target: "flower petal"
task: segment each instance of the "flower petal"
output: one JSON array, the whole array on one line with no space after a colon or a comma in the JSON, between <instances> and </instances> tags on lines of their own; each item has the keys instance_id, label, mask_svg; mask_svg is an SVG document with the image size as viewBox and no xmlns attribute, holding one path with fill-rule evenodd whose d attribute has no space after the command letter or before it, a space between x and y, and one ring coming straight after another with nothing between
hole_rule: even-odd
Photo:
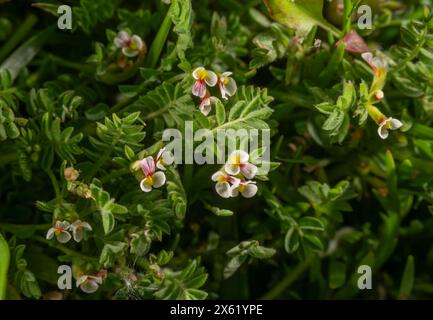
<instances>
[{"instance_id":1,"label":"flower petal","mask_svg":"<svg viewBox=\"0 0 433 320\"><path fill-rule=\"evenodd\" d=\"M136 49L135 49L128 47L124 47L123 49L122 47L122 52L125 56L130 57L134 57L138 55L139 51Z\"/></svg>"},{"instance_id":2,"label":"flower petal","mask_svg":"<svg viewBox=\"0 0 433 320\"><path fill-rule=\"evenodd\" d=\"M150 192L152 190L152 186L150 186L144 182L146 182L146 181L144 178L140 183L140 187L143 192Z\"/></svg>"},{"instance_id":3,"label":"flower petal","mask_svg":"<svg viewBox=\"0 0 433 320\"><path fill-rule=\"evenodd\" d=\"M225 84L225 90L227 95L232 96L236 93L237 89L237 85L234 79L233 78L229 78L227 84Z\"/></svg>"},{"instance_id":4,"label":"flower petal","mask_svg":"<svg viewBox=\"0 0 433 320\"><path fill-rule=\"evenodd\" d=\"M86 293L93 293L97 291L99 287L99 284L95 282L97 281L87 279L88 280L81 284L80 287L81 290Z\"/></svg>"},{"instance_id":5,"label":"flower petal","mask_svg":"<svg viewBox=\"0 0 433 320\"><path fill-rule=\"evenodd\" d=\"M228 198L231 196L232 192L231 188L228 182L221 182L223 183L218 183L215 185L215 189L216 191L220 196L224 198Z\"/></svg>"},{"instance_id":6,"label":"flower petal","mask_svg":"<svg viewBox=\"0 0 433 320\"><path fill-rule=\"evenodd\" d=\"M47 239L52 239L55 233L55 229L54 228L50 228L47 233L46 238Z\"/></svg>"},{"instance_id":7,"label":"flower petal","mask_svg":"<svg viewBox=\"0 0 433 320\"><path fill-rule=\"evenodd\" d=\"M218 181L218 178L221 177L225 177L226 175L225 173L221 171L218 171L214 173L211 178L213 182L214 181Z\"/></svg>"},{"instance_id":8,"label":"flower petal","mask_svg":"<svg viewBox=\"0 0 433 320\"><path fill-rule=\"evenodd\" d=\"M61 233L56 236L56 237L58 241L58 242L63 243L67 243L71 238L71 234L67 231L62 231Z\"/></svg>"},{"instance_id":9,"label":"flower petal","mask_svg":"<svg viewBox=\"0 0 433 320\"><path fill-rule=\"evenodd\" d=\"M149 156L147 157L141 161L141 165L143 172L146 177L153 174L155 171L155 163L153 157Z\"/></svg>"},{"instance_id":10,"label":"flower petal","mask_svg":"<svg viewBox=\"0 0 433 320\"><path fill-rule=\"evenodd\" d=\"M206 85L204 81L198 80L194 83L192 90L192 94L195 96L202 98L206 95Z\"/></svg>"},{"instance_id":11,"label":"flower petal","mask_svg":"<svg viewBox=\"0 0 433 320\"><path fill-rule=\"evenodd\" d=\"M203 99L199 106L199 110L201 111L203 115L207 116L210 112L211 108L211 103L210 98L206 98L204 99Z\"/></svg>"},{"instance_id":12,"label":"flower petal","mask_svg":"<svg viewBox=\"0 0 433 320\"><path fill-rule=\"evenodd\" d=\"M403 125L403 124L400 120L391 118L390 123L390 129L395 130L396 130L402 127Z\"/></svg>"},{"instance_id":13,"label":"flower petal","mask_svg":"<svg viewBox=\"0 0 433 320\"><path fill-rule=\"evenodd\" d=\"M152 176L153 180L153 186L154 188L158 188L164 185L166 181L166 177L164 173L165 172L158 171L160 172L157 172Z\"/></svg>"},{"instance_id":14,"label":"flower petal","mask_svg":"<svg viewBox=\"0 0 433 320\"><path fill-rule=\"evenodd\" d=\"M194 78L194 79L198 80L199 78L199 73L203 72L206 69L203 67L199 67L195 69L192 74Z\"/></svg>"},{"instance_id":15,"label":"flower petal","mask_svg":"<svg viewBox=\"0 0 433 320\"><path fill-rule=\"evenodd\" d=\"M72 233L73 233L73 238L76 242L80 242L82 239L84 235L84 232L82 228L77 228L75 229L74 229Z\"/></svg>"},{"instance_id":16,"label":"flower petal","mask_svg":"<svg viewBox=\"0 0 433 320\"><path fill-rule=\"evenodd\" d=\"M143 49L143 42L141 38L137 35L133 35L131 38L130 48L140 51Z\"/></svg>"},{"instance_id":17,"label":"flower petal","mask_svg":"<svg viewBox=\"0 0 433 320\"><path fill-rule=\"evenodd\" d=\"M250 163L248 163L241 166L241 172L245 177L245 178L249 179L253 179L257 172L257 167L254 165Z\"/></svg>"},{"instance_id":18,"label":"flower petal","mask_svg":"<svg viewBox=\"0 0 433 320\"><path fill-rule=\"evenodd\" d=\"M232 187L231 190L231 197L235 197L239 196L239 190L236 188Z\"/></svg>"},{"instance_id":19,"label":"flower petal","mask_svg":"<svg viewBox=\"0 0 433 320\"><path fill-rule=\"evenodd\" d=\"M246 198L250 198L254 197L257 192L258 189L256 185L252 183L250 183L245 186L245 187L241 192L242 196Z\"/></svg>"},{"instance_id":20,"label":"flower petal","mask_svg":"<svg viewBox=\"0 0 433 320\"><path fill-rule=\"evenodd\" d=\"M212 87L216 85L218 81L218 78L216 74L212 71L207 71L207 74L205 80L207 84L211 87Z\"/></svg>"},{"instance_id":21,"label":"flower petal","mask_svg":"<svg viewBox=\"0 0 433 320\"><path fill-rule=\"evenodd\" d=\"M388 130L384 127L384 124L381 124L378 129L378 133L380 137L380 138L385 139L387 139L389 135L389 134Z\"/></svg>"},{"instance_id":22,"label":"flower petal","mask_svg":"<svg viewBox=\"0 0 433 320\"><path fill-rule=\"evenodd\" d=\"M76 286L78 287L85 282L86 282L89 276L87 275L83 275L79 277L76 282Z\"/></svg>"},{"instance_id":23,"label":"flower petal","mask_svg":"<svg viewBox=\"0 0 433 320\"><path fill-rule=\"evenodd\" d=\"M238 164L226 163L224 167L225 171L230 175L235 175L239 174L240 170L240 166Z\"/></svg>"}]
</instances>

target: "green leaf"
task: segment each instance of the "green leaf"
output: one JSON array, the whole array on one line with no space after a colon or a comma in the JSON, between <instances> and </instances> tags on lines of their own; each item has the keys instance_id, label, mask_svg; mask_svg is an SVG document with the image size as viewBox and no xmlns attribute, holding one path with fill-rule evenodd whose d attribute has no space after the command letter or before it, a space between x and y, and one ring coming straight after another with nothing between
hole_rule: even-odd
<instances>
[{"instance_id":1,"label":"green leaf","mask_svg":"<svg viewBox=\"0 0 433 320\"><path fill-rule=\"evenodd\" d=\"M410 296L413 287L415 275L415 266L414 259L412 255L410 255L407 259L401 282L398 297L400 299L408 299Z\"/></svg>"},{"instance_id":2,"label":"green leaf","mask_svg":"<svg viewBox=\"0 0 433 320\"><path fill-rule=\"evenodd\" d=\"M9 247L5 239L1 233L0 234L0 300L4 300L6 296L6 290L8 282L8 277L7 277L9 265L10 258L10 254Z\"/></svg>"},{"instance_id":3,"label":"green leaf","mask_svg":"<svg viewBox=\"0 0 433 320\"><path fill-rule=\"evenodd\" d=\"M217 124L220 126L224 123L226 119L226 115L225 108L223 104L219 99L216 104L216 114Z\"/></svg>"},{"instance_id":4,"label":"green leaf","mask_svg":"<svg viewBox=\"0 0 433 320\"><path fill-rule=\"evenodd\" d=\"M319 26L330 32L335 36L339 36L340 34L339 30L333 26L322 17L323 5L323 0L306 0L298 1L276 0L263 0L268 9L269 13L274 20L286 26L296 30L299 34L304 36L308 34L314 26Z\"/></svg>"}]
</instances>

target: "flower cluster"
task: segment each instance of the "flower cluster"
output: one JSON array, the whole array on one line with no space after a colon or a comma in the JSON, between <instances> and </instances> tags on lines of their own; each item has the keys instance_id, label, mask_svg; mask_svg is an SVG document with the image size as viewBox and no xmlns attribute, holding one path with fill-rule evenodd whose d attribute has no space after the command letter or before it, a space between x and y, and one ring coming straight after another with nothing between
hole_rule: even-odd
<instances>
[{"instance_id":1,"label":"flower cluster","mask_svg":"<svg viewBox=\"0 0 433 320\"><path fill-rule=\"evenodd\" d=\"M150 192L154 188L159 188L164 185L166 181L166 177L164 172L162 172L166 170L166 165L171 165L174 161L173 155L169 152L162 148L158 153L155 159L151 156L149 156L139 161L134 164L134 169L141 168L142 172L144 176L140 183L141 190L144 192ZM157 172L157 169L162 170Z\"/></svg>"},{"instance_id":2,"label":"flower cluster","mask_svg":"<svg viewBox=\"0 0 433 320\"><path fill-rule=\"evenodd\" d=\"M61 243L66 243L73 237L76 242L80 242L83 238L85 230L92 231L92 229L89 223L82 221L78 219L71 224L67 221L57 221L53 227L48 230L46 237L48 239L52 239L55 235L57 240ZM70 231L72 232L72 236L71 235Z\"/></svg>"},{"instance_id":3,"label":"flower cluster","mask_svg":"<svg viewBox=\"0 0 433 320\"><path fill-rule=\"evenodd\" d=\"M120 31L116 37L114 39L114 44L117 48L122 49L122 53L127 57L134 57L144 52L145 48L145 45L141 38L137 35L133 35L131 36L128 32L124 31Z\"/></svg>"},{"instance_id":4,"label":"flower cluster","mask_svg":"<svg viewBox=\"0 0 433 320\"><path fill-rule=\"evenodd\" d=\"M198 67L193 71L192 75L195 80L192 90L193 95L199 97L201 100L199 107L199 110L206 116L208 115L211 109L211 106L217 102L217 98L211 95L210 91L207 88L207 86L212 87L218 85L222 98L226 100L235 94L237 90L237 85L235 80L231 76L233 72L225 72L221 74L218 74L212 71L208 70L203 67Z\"/></svg>"},{"instance_id":5,"label":"flower cluster","mask_svg":"<svg viewBox=\"0 0 433 320\"><path fill-rule=\"evenodd\" d=\"M65 179L67 183L67 187L68 191L78 196L87 199L93 198L92 197L91 191L89 187L86 183L78 181L79 176L79 172L73 167L67 167L64 171L64 179Z\"/></svg>"},{"instance_id":6,"label":"flower cluster","mask_svg":"<svg viewBox=\"0 0 433 320\"><path fill-rule=\"evenodd\" d=\"M249 162L249 155L244 151L240 150L236 150L232 152L223 168L212 175L212 180L216 182L215 189L220 196L224 198L236 197L240 194L246 198L252 198L257 192L256 182L251 180L254 178L257 172L257 167L253 164Z\"/></svg>"}]
</instances>

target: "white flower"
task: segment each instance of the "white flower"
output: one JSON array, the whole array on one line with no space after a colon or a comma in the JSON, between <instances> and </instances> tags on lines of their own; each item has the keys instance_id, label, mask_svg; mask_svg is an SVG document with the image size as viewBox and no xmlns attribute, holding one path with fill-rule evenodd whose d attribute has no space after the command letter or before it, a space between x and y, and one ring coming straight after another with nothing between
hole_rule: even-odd
<instances>
[{"instance_id":1,"label":"white flower","mask_svg":"<svg viewBox=\"0 0 433 320\"><path fill-rule=\"evenodd\" d=\"M228 174L233 175L238 175L240 172L245 178L250 179L254 178L257 172L257 167L254 165L248 162L250 156L244 151L240 150L236 150L231 153L225 166L225 170Z\"/></svg>"},{"instance_id":2,"label":"white flower","mask_svg":"<svg viewBox=\"0 0 433 320\"><path fill-rule=\"evenodd\" d=\"M127 32L123 31L120 31L114 40L114 43L117 48L121 48L124 55L128 57L134 57L138 55L143 49L144 48L144 44L142 40L138 35L134 35L130 36Z\"/></svg>"},{"instance_id":3,"label":"white flower","mask_svg":"<svg viewBox=\"0 0 433 320\"><path fill-rule=\"evenodd\" d=\"M199 110L203 113L202 114L206 116L210 113L212 104L213 105L216 104L217 100L219 100L215 97L211 96L210 95L209 91L207 91L204 97L203 97L199 106Z\"/></svg>"},{"instance_id":4,"label":"white flower","mask_svg":"<svg viewBox=\"0 0 433 320\"><path fill-rule=\"evenodd\" d=\"M65 221L56 221L54 227L50 228L47 233L46 238L48 239L52 239L55 235L57 240L61 243L66 243L71 239L71 235L68 231L70 230L70 226L69 222Z\"/></svg>"},{"instance_id":5,"label":"white flower","mask_svg":"<svg viewBox=\"0 0 433 320\"><path fill-rule=\"evenodd\" d=\"M231 78L232 72L224 72L219 78L218 80L219 88L221 92L222 98L227 100L228 98L227 96L231 97L232 96L236 93L237 89L237 85L235 81L232 77Z\"/></svg>"},{"instance_id":6,"label":"white flower","mask_svg":"<svg viewBox=\"0 0 433 320\"><path fill-rule=\"evenodd\" d=\"M164 173L160 171L156 173L155 167L155 163L153 158L149 156L141 161L141 167L145 177L140 184L142 191L146 192L150 192L154 188L158 188L165 184L166 178Z\"/></svg>"},{"instance_id":7,"label":"white flower","mask_svg":"<svg viewBox=\"0 0 433 320\"><path fill-rule=\"evenodd\" d=\"M93 293L97 291L99 287L102 283L102 277L96 276L87 275L83 275L78 278L78 279L75 286L80 287L80 288L83 292L88 293Z\"/></svg>"},{"instance_id":8,"label":"white flower","mask_svg":"<svg viewBox=\"0 0 433 320\"><path fill-rule=\"evenodd\" d=\"M232 188L236 187L240 184L240 179L231 176L222 171L218 171L212 175L212 180L217 182L215 186L215 190L220 196L224 198L228 198L231 197L232 193Z\"/></svg>"},{"instance_id":9,"label":"white flower","mask_svg":"<svg viewBox=\"0 0 433 320\"><path fill-rule=\"evenodd\" d=\"M193 95L203 98L206 94L206 84L210 86L211 87L215 86L217 84L218 78L216 74L212 71L207 70L203 67L199 67L194 70L192 74L195 80L196 80L193 86L192 91Z\"/></svg>"},{"instance_id":10,"label":"white flower","mask_svg":"<svg viewBox=\"0 0 433 320\"><path fill-rule=\"evenodd\" d=\"M252 181L243 181L236 187L232 187L232 197L237 197L240 193L243 197L247 198L251 198L254 197L257 192L258 189L256 185L256 182Z\"/></svg>"},{"instance_id":11,"label":"white flower","mask_svg":"<svg viewBox=\"0 0 433 320\"><path fill-rule=\"evenodd\" d=\"M156 160L156 167L161 170L166 170L165 165L171 165L174 161L174 157L171 152L167 151L165 151L165 148L162 148L158 153Z\"/></svg>"},{"instance_id":12,"label":"white flower","mask_svg":"<svg viewBox=\"0 0 433 320\"><path fill-rule=\"evenodd\" d=\"M402 123L400 120L390 117L385 119L379 124L378 132L379 136L383 139L387 139L387 138L389 135L388 129L394 130L396 130L402 127L403 124Z\"/></svg>"},{"instance_id":13,"label":"white flower","mask_svg":"<svg viewBox=\"0 0 433 320\"><path fill-rule=\"evenodd\" d=\"M80 242L82 239L84 234L84 230L92 231L92 228L89 223L85 222L82 222L81 220L77 220L73 223L72 223L70 227L73 235L73 237L76 242Z\"/></svg>"}]
</instances>

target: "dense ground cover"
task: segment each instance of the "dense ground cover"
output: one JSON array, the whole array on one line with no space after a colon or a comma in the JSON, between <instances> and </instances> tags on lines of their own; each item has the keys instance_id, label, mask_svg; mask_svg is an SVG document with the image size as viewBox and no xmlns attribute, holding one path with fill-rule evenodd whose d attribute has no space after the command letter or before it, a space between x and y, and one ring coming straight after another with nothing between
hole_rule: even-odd
<instances>
[{"instance_id":1,"label":"dense ground cover","mask_svg":"<svg viewBox=\"0 0 433 320\"><path fill-rule=\"evenodd\" d=\"M58 12L59 2L0 1L0 298L21 299L225 299L229 298L306 299L385 299L429 298L433 296L433 128L433 21L431 0L390 1L256 0L150 0L142 1L96 0L66 1L72 9L72 30L58 28L67 25L66 11ZM228 164L171 164L173 154L164 149L163 130L177 129L184 133L190 120L195 129L205 128L214 133L221 129L270 130L270 147L224 157ZM260 170L259 157L268 150L270 172ZM68 285L68 266L72 267L71 289L60 290L57 283ZM360 290L358 283L368 285L369 267L372 271L371 289ZM370 26L367 11L357 11L363 4L372 10Z\"/></svg>"}]
</instances>

